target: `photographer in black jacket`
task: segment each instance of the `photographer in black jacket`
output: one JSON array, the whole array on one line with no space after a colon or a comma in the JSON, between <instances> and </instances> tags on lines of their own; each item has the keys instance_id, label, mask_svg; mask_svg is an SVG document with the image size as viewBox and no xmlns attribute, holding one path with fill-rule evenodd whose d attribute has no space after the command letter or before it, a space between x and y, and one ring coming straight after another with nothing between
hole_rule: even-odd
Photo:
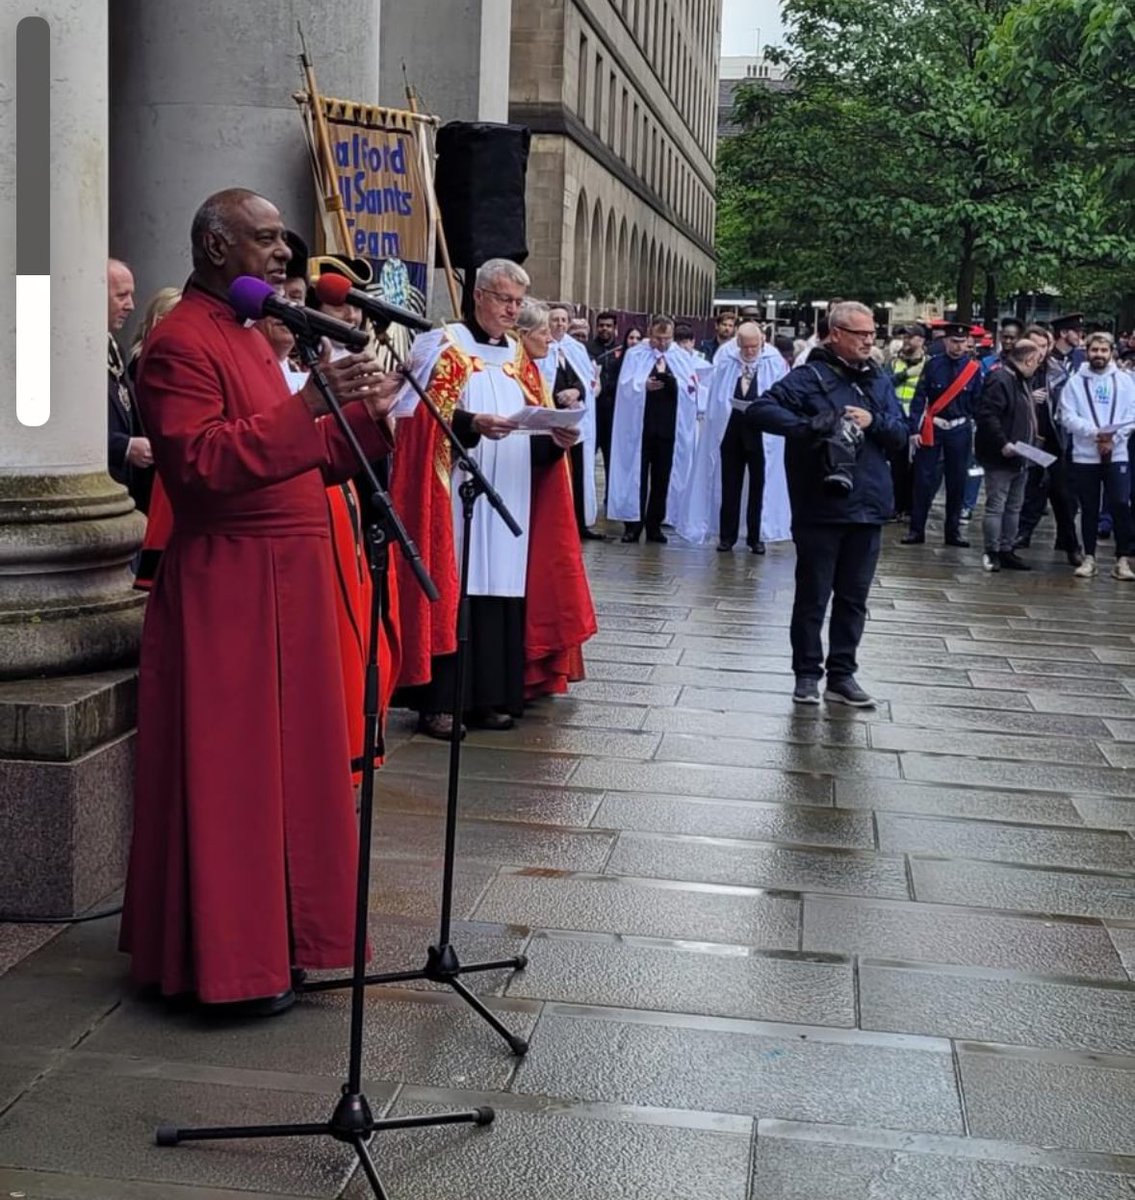
<instances>
[{"instance_id":1,"label":"photographer in black jacket","mask_svg":"<svg viewBox=\"0 0 1135 1200\"><path fill-rule=\"evenodd\" d=\"M905 453L908 429L890 377L870 360L876 332L872 310L857 302L839 302L830 311L828 341L813 350L807 362L791 371L748 407L744 416L755 428L785 437L785 465L793 518L793 537L797 551L796 586L790 634L796 683L792 700L800 704L819 704L819 680L828 674L824 699L857 707L872 707L875 701L855 682L857 648L865 625L868 595L881 545L881 528L893 511L893 491L888 453ZM822 628L829 601L831 605L828 660L823 657Z\"/></svg>"}]
</instances>

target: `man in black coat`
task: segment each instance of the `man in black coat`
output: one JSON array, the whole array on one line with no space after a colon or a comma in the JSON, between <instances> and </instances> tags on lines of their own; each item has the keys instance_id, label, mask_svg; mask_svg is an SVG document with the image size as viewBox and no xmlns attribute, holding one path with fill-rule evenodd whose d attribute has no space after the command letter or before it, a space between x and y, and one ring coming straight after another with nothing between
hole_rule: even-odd
<instances>
[{"instance_id":1,"label":"man in black coat","mask_svg":"<svg viewBox=\"0 0 1135 1200\"><path fill-rule=\"evenodd\" d=\"M876 334L872 310L857 302L839 302L830 310L828 342L813 349L808 361L777 382L745 410L745 418L755 429L785 437L785 463L797 557L796 586L790 633L796 682L793 699L797 704L819 704L819 681L827 671L826 701L871 708L875 702L855 680L857 648L865 625L868 595L880 551L882 526L892 517L894 499L888 455L906 450L908 430L890 377L869 358ZM829 654L824 662L821 627L830 601Z\"/></svg>"},{"instance_id":2,"label":"man in black coat","mask_svg":"<svg viewBox=\"0 0 1135 1200\"><path fill-rule=\"evenodd\" d=\"M1028 461L1018 453L1017 445L1034 445L1038 439L1038 424L1030 381L1042 363L1043 349L1027 339L1021 339L1008 351L1000 367L986 377L976 408L975 455L985 471L986 498L983 522L984 545L983 568L990 573L1001 569L1026 570L1031 569L1015 552L1019 516L1025 493Z\"/></svg>"},{"instance_id":3,"label":"man in black coat","mask_svg":"<svg viewBox=\"0 0 1135 1200\"><path fill-rule=\"evenodd\" d=\"M109 259L107 266L108 310L108 472L114 480L127 488L141 512L148 510L154 471L149 439L145 437L133 398L122 354L115 337L134 308L134 282L132 274L126 264L116 259Z\"/></svg>"}]
</instances>

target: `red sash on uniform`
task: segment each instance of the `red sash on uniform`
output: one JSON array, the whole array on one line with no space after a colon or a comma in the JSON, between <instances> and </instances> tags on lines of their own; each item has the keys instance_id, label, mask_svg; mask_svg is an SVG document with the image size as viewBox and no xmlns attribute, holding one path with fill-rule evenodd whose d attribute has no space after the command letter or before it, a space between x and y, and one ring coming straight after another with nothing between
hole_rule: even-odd
<instances>
[{"instance_id":1,"label":"red sash on uniform","mask_svg":"<svg viewBox=\"0 0 1135 1200\"><path fill-rule=\"evenodd\" d=\"M956 397L962 392L979 369L979 364L976 359L970 359L951 383L933 403L928 405L922 420L920 431L923 447L930 447L934 446L934 430L933 419L953 402Z\"/></svg>"}]
</instances>

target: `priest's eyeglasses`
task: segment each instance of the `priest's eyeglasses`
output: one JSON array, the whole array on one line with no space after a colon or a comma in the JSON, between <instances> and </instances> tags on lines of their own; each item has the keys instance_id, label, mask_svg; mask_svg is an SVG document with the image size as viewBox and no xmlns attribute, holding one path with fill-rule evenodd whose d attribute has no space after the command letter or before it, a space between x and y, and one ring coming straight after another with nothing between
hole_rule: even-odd
<instances>
[{"instance_id":1,"label":"priest's eyeglasses","mask_svg":"<svg viewBox=\"0 0 1135 1200\"><path fill-rule=\"evenodd\" d=\"M515 297L504 294L488 288L482 288L481 290L484 294L493 298L504 307L511 307L518 308L522 305L524 297Z\"/></svg>"}]
</instances>

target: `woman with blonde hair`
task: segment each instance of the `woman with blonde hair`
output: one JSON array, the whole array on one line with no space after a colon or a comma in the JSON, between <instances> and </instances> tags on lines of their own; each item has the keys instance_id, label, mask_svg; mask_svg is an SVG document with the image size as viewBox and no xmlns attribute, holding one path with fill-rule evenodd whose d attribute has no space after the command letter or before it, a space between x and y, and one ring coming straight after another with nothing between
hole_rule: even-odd
<instances>
[{"instance_id":1,"label":"woman with blonde hair","mask_svg":"<svg viewBox=\"0 0 1135 1200\"><path fill-rule=\"evenodd\" d=\"M180 288L170 286L159 289L150 299L145 309L131 345L128 370L132 376L145 342L154 328L173 308L180 301L182 292Z\"/></svg>"}]
</instances>

